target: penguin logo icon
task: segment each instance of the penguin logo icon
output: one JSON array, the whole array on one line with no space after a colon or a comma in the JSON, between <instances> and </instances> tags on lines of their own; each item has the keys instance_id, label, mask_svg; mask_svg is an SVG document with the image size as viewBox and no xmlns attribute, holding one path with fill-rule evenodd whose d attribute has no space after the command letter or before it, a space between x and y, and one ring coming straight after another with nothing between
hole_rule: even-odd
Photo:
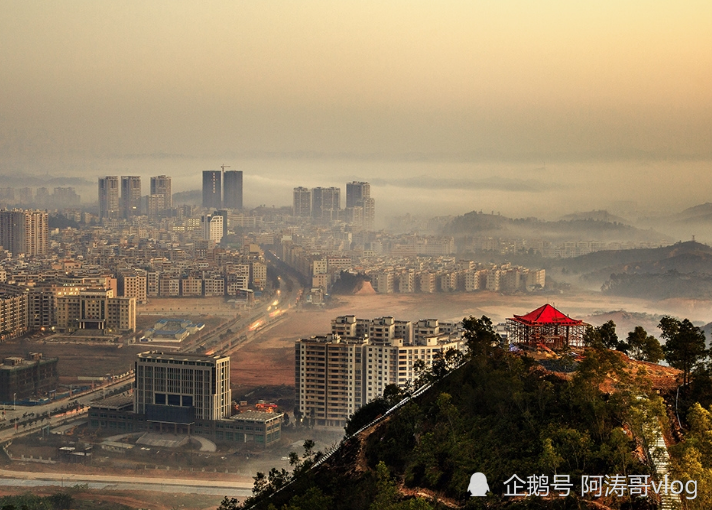
<instances>
[{"instance_id":1,"label":"penguin logo icon","mask_svg":"<svg viewBox=\"0 0 712 510\"><path fill-rule=\"evenodd\" d=\"M480 472L475 472L471 477L470 482L468 487L468 491L472 497L481 497L486 496L486 494L490 489L487 480L486 475Z\"/></svg>"}]
</instances>

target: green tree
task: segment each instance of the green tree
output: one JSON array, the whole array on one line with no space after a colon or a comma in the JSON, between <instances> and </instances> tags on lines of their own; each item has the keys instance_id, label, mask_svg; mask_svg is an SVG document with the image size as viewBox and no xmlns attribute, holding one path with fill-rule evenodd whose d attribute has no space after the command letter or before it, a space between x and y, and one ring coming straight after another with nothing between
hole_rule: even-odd
<instances>
[{"instance_id":1,"label":"green tree","mask_svg":"<svg viewBox=\"0 0 712 510\"><path fill-rule=\"evenodd\" d=\"M471 316L463 320L463 327L465 331L464 336L468 346L470 356L476 356L483 353L491 348L491 346L500 342L500 337L494 330L491 319L483 315L480 319Z\"/></svg>"},{"instance_id":2,"label":"green tree","mask_svg":"<svg viewBox=\"0 0 712 510\"><path fill-rule=\"evenodd\" d=\"M656 363L663 359L665 356L659 341L651 335L648 335L645 329L638 325L634 330L628 333L627 342L627 347L626 351L631 358L638 360Z\"/></svg>"},{"instance_id":3,"label":"green tree","mask_svg":"<svg viewBox=\"0 0 712 510\"><path fill-rule=\"evenodd\" d=\"M604 346L610 349L617 349L619 345L619 341L618 337L616 333L616 324L611 320L610 320L595 329L599 331L601 338L601 340Z\"/></svg>"},{"instance_id":4,"label":"green tree","mask_svg":"<svg viewBox=\"0 0 712 510\"><path fill-rule=\"evenodd\" d=\"M665 315L661 320L658 327L662 330L661 337L667 341L662 348L666 361L672 366L683 371L683 384L688 385L690 381L690 375L708 355L705 340L705 336L701 329L695 326L687 319L681 321Z\"/></svg>"},{"instance_id":5,"label":"green tree","mask_svg":"<svg viewBox=\"0 0 712 510\"><path fill-rule=\"evenodd\" d=\"M427 501L421 498L399 501L401 498L400 493L395 482L391 477L388 468L384 462L380 461L376 468L376 479L377 492L375 497L368 510L432 510L433 508Z\"/></svg>"}]
</instances>

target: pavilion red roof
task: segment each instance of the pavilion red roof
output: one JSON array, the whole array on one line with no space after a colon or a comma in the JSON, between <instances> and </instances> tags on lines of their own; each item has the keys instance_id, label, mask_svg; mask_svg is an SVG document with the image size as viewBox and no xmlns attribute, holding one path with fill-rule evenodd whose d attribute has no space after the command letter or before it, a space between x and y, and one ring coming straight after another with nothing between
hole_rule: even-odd
<instances>
[{"instance_id":1,"label":"pavilion red roof","mask_svg":"<svg viewBox=\"0 0 712 510\"><path fill-rule=\"evenodd\" d=\"M566 326L578 326L583 324L583 321L570 318L549 304L546 304L525 315L519 316L514 314L514 318L508 319L517 322L530 326L539 326L549 324L554 324Z\"/></svg>"}]
</instances>

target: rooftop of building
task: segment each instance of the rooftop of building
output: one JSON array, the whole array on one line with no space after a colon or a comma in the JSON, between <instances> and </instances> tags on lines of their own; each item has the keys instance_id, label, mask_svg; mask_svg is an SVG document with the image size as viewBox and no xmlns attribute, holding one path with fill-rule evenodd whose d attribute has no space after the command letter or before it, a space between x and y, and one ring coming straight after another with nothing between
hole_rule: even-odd
<instances>
[{"instance_id":1,"label":"rooftop of building","mask_svg":"<svg viewBox=\"0 0 712 510\"><path fill-rule=\"evenodd\" d=\"M25 368L34 365L38 363L43 364L57 362L59 358L43 358L41 353L31 353L27 359L20 356L9 356L3 359L0 365L0 370L13 370Z\"/></svg>"},{"instance_id":2,"label":"rooftop of building","mask_svg":"<svg viewBox=\"0 0 712 510\"><path fill-rule=\"evenodd\" d=\"M229 418L232 420L246 421L257 422L265 422L283 416L283 413L274 413L258 411L246 411Z\"/></svg>"},{"instance_id":3,"label":"rooftop of building","mask_svg":"<svg viewBox=\"0 0 712 510\"><path fill-rule=\"evenodd\" d=\"M128 408L133 406L133 396L129 395L119 394L92 401L91 406L94 407L98 407L115 410L126 410Z\"/></svg>"},{"instance_id":4,"label":"rooftop of building","mask_svg":"<svg viewBox=\"0 0 712 510\"><path fill-rule=\"evenodd\" d=\"M212 362L227 359L229 360L229 356L224 356L216 354L212 355L184 353L166 353L159 351L146 351L138 354L139 359L154 359L163 360L186 361L207 361Z\"/></svg>"}]
</instances>

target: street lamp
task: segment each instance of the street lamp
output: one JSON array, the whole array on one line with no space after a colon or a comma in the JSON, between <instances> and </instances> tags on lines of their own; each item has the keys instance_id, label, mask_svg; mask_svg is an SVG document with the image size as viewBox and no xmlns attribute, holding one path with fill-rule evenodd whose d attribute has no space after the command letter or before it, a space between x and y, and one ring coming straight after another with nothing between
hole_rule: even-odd
<instances>
[{"instance_id":1,"label":"street lamp","mask_svg":"<svg viewBox=\"0 0 712 510\"><path fill-rule=\"evenodd\" d=\"M16 393L14 393L13 396L13 410L16 410Z\"/></svg>"}]
</instances>

